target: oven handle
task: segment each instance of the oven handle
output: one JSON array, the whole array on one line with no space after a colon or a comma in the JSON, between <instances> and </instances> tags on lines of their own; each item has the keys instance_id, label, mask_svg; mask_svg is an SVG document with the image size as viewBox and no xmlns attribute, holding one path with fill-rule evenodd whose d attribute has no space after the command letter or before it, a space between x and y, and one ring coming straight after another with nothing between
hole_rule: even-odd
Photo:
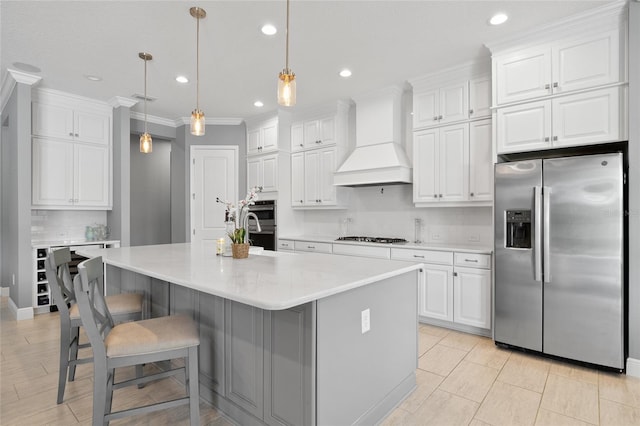
<instances>
[{"instance_id":1,"label":"oven handle","mask_svg":"<svg viewBox=\"0 0 640 426\"><path fill-rule=\"evenodd\" d=\"M249 233L251 235L271 235L275 234L275 230L263 230L259 232L257 231L252 231L250 228Z\"/></svg>"}]
</instances>

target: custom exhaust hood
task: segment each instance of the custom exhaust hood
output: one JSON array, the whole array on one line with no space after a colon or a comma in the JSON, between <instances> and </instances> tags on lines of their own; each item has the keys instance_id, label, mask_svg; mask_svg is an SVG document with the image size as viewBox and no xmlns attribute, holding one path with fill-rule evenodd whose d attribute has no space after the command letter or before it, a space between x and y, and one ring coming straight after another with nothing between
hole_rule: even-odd
<instances>
[{"instance_id":1,"label":"custom exhaust hood","mask_svg":"<svg viewBox=\"0 0 640 426\"><path fill-rule=\"evenodd\" d=\"M387 184L406 184L412 182L412 167L402 147L402 88L394 86L354 98L356 109L356 147L334 174L334 186L365 186Z\"/></svg>"}]
</instances>

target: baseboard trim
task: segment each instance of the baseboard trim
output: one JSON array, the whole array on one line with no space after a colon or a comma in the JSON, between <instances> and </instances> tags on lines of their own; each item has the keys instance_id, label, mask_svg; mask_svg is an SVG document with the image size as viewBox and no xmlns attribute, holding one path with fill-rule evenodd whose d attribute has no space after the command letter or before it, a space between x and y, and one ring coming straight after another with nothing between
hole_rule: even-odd
<instances>
[{"instance_id":1,"label":"baseboard trim","mask_svg":"<svg viewBox=\"0 0 640 426\"><path fill-rule=\"evenodd\" d=\"M19 320L34 319L34 314L32 307L24 308L18 308L15 304L13 300L9 298L8 302L10 310L16 320L21 321Z\"/></svg>"},{"instance_id":2,"label":"baseboard trim","mask_svg":"<svg viewBox=\"0 0 640 426\"><path fill-rule=\"evenodd\" d=\"M10 295L10 288L8 287L0 287L0 297L9 297Z\"/></svg>"},{"instance_id":3,"label":"baseboard trim","mask_svg":"<svg viewBox=\"0 0 640 426\"><path fill-rule=\"evenodd\" d=\"M627 375L640 378L640 359L636 359L629 357L627 360L626 369L626 373Z\"/></svg>"}]
</instances>

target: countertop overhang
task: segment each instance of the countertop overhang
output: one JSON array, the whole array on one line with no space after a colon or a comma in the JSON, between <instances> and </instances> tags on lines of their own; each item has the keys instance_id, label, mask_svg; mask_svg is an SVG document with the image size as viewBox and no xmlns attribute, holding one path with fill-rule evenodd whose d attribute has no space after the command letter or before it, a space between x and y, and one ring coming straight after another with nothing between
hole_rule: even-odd
<instances>
[{"instance_id":1,"label":"countertop overhang","mask_svg":"<svg viewBox=\"0 0 640 426\"><path fill-rule=\"evenodd\" d=\"M270 310L282 310L327 297L389 278L420 269L423 263L308 253L292 253L267 251L251 254L246 260L215 255L215 244L182 243L174 244L100 249L90 248L78 248L77 253L88 257L101 256L106 264L139 273L147 276L263 309Z\"/></svg>"}]
</instances>

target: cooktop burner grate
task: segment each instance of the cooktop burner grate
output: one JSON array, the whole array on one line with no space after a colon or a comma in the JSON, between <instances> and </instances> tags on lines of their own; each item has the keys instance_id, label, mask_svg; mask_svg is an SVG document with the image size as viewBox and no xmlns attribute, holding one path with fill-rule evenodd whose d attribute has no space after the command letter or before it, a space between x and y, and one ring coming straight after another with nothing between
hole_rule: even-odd
<instances>
[{"instance_id":1,"label":"cooktop burner grate","mask_svg":"<svg viewBox=\"0 0 640 426\"><path fill-rule=\"evenodd\" d=\"M376 237L356 236L347 236L343 237L339 237L336 241L346 241L367 242L380 243L385 244L402 243L406 243L407 241L406 239L398 238Z\"/></svg>"}]
</instances>

